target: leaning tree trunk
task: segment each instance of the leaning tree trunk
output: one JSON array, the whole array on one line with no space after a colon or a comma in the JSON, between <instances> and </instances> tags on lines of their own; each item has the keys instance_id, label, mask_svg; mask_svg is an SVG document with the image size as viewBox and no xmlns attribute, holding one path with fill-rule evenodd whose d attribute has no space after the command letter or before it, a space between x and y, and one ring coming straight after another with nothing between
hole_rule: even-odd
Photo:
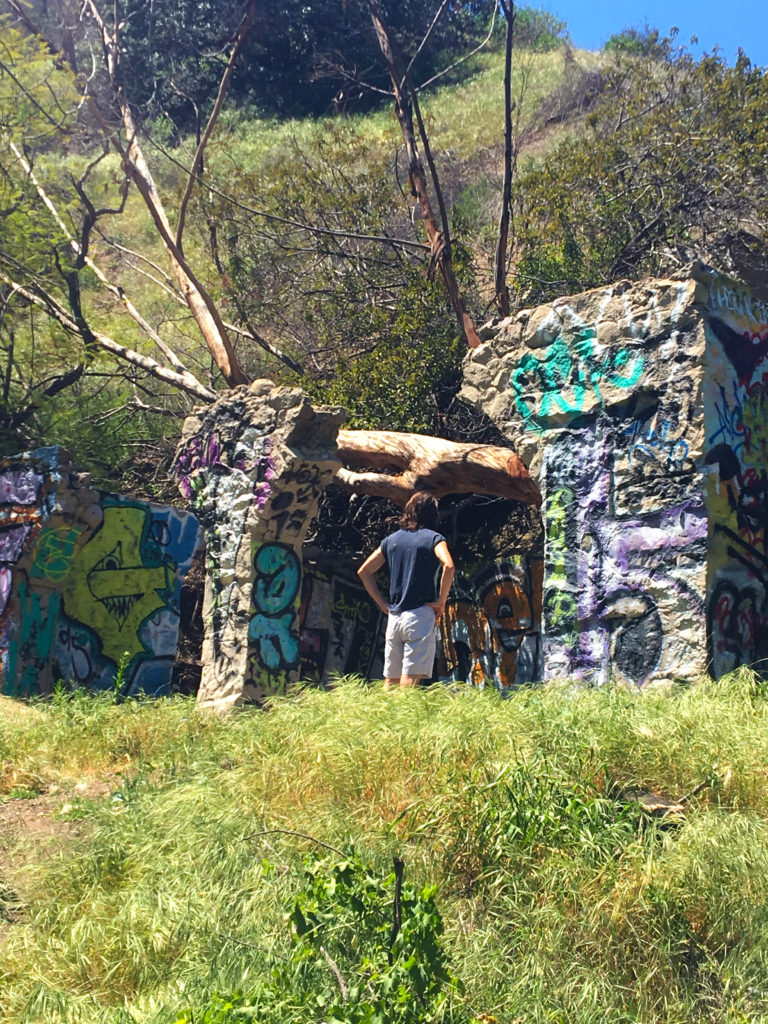
<instances>
[{"instance_id":1,"label":"leaning tree trunk","mask_svg":"<svg viewBox=\"0 0 768 1024\"><path fill-rule=\"evenodd\" d=\"M439 268L462 335L470 348L477 348L482 343L472 320L466 309L453 268L447 216L441 201L442 227L438 226L430 200L425 171L418 153L412 115L412 102L407 72L403 74L388 31L384 21L383 14L378 0L367 0L377 38L388 69L395 99L395 110L401 129L408 159L408 171L413 195L418 199L424 224L429 238L432 257ZM440 188L434 163L429 161L436 193L440 198Z\"/></svg>"},{"instance_id":2,"label":"leaning tree trunk","mask_svg":"<svg viewBox=\"0 0 768 1024\"><path fill-rule=\"evenodd\" d=\"M453 493L472 493L493 495L536 505L541 505L541 495L538 487L517 455L508 449L491 445L460 443L423 435L382 431L340 430L338 437L338 454L343 464L336 477L336 482L353 492L384 497L402 507L416 490L428 490L437 497Z\"/></svg>"}]
</instances>

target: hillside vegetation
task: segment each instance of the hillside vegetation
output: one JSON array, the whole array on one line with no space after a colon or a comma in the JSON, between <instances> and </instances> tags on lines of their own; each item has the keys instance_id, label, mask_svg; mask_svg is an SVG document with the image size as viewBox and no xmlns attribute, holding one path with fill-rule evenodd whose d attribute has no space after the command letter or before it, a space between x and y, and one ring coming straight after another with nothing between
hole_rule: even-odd
<instances>
[{"instance_id":1,"label":"hillside vegetation","mask_svg":"<svg viewBox=\"0 0 768 1024\"><path fill-rule=\"evenodd\" d=\"M127 1024L361 1021L528 1023L755 1021L768 1019L768 702L763 688L744 670L716 683L673 692L550 688L519 692L504 702L493 693L437 688L399 695L347 679L331 692L309 691L275 701L267 713L249 708L221 722L183 699L113 705L107 697L61 694L48 704L0 709L1 874L0 1020L5 1024ZM682 812L659 819L640 809L635 797L646 792L682 802ZM391 942L395 889L393 856L404 861L399 938Z\"/></svg>"},{"instance_id":2,"label":"hillside vegetation","mask_svg":"<svg viewBox=\"0 0 768 1024\"><path fill-rule=\"evenodd\" d=\"M184 252L232 330L238 359L248 373L303 387L314 400L345 405L353 426L413 430L464 439L466 427L454 403L465 346L425 243L424 226L408 184L403 142L390 102L375 90L387 82L363 4L334 21L324 0L296 7L290 27L265 15L247 45L187 209ZM44 45L13 12L0 20L5 56L0 67L0 114L4 128L0 206L3 222L0 336L0 441L5 452L56 442L69 446L102 483L168 496L166 471L179 423L193 399L94 347L88 331L102 331L121 345L158 357L158 350L125 312L118 289L135 301L154 332L207 388L224 384L170 275L156 229L111 144L105 144L82 97L83 77L71 74L72 61L89 64L99 43L89 19L79 22L80 37ZM716 55L697 59L654 32L626 32L596 55L568 47L565 26L545 12L520 8L512 63L513 179L507 280L513 309L622 278L669 272L698 256L760 283L766 273L768 98L765 73L742 56L732 68ZM503 175L503 33L496 27L484 49L461 61L486 33L485 15L473 4L458 4L416 55L426 13L422 4L403 4L392 27L423 82L447 64L454 70L420 92L422 110L441 183L453 242L453 266L466 308L477 325L494 312L493 266ZM174 228L199 132L212 105L234 14L219 3L173 5L157 0L150 15L138 4L120 52L142 143ZM91 224L89 252L117 287L109 294L73 251L62 224L78 236ZM333 47L304 78L288 76L280 54L286 45L306 66L312 47ZM64 328L51 314L52 302L71 312L78 329ZM42 204L39 188L54 202L61 222ZM372 90L357 81L366 60ZM88 86L102 103L103 76ZM10 143L34 169L34 185Z\"/></svg>"}]
</instances>

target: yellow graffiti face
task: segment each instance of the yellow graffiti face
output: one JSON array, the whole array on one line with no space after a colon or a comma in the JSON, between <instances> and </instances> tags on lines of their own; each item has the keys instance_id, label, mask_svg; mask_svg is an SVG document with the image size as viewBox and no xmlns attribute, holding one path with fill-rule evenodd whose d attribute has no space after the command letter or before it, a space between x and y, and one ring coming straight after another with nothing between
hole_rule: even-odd
<instances>
[{"instance_id":1,"label":"yellow graffiti face","mask_svg":"<svg viewBox=\"0 0 768 1024\"><path fill-rule=\"evenodd\" d=\"M69 616L86 624L100 635L105 655L118 662L126 651L131 657L145 649L137 634L141 624L151 615L167 605L163 595L172 585L172 571L169 565L147 566L142 563L141 542L146 513L140 508L107 506L104 510L103 525L81 552L63 589L65 608Z\"/></svg>"}]
</instances>

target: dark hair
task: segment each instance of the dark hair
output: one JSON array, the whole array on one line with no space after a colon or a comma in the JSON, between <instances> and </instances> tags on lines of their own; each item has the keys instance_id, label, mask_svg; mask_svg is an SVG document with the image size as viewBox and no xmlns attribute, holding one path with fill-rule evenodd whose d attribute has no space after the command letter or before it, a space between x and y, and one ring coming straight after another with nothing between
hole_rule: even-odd
<instances>
[{"instance_id":1,"label":"dark hair","mask_svg":"<svg viewBox=\"0 0 768 1024\"><path fill-rule=\"evenodd\" d=\"M398 523L402 529L416 529L421 528L436 529L438 521L438 503L433 494L425 491L418 491L412 495L406 504Z\"/></svg>"}]
</instances>

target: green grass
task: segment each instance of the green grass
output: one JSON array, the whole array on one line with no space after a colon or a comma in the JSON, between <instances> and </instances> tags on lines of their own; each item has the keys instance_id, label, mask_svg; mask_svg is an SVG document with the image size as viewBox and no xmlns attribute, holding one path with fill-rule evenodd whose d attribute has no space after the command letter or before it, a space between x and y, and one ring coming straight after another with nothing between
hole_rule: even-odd
<instances>
[{"instance_id":1,"label":"green grass","mask_svg":"<svg viewBox=\"0 0 768 1024\"><path fill-rule=\"evenodd\" d=\"M431 143L439 159L442 150L452 158L469 159L481 152L503 143L503 53L497 50L477 55L472 60L472 72L462 82L435 86L425 91L421 98L422 109L430 135ZM294 139L300 148L324 130L324 120L311 118L283 121L253 118L224 113L209 147L209 164L214 173L229 165L243 171L268 170L270 161ZM537 105L560 84L563 68L563 51L540 54L524 51L516 52L513 60L512 95L522 103L522 124L532 119ZM401 145L401 138L391 102L365 114L346 114L343 119L361 137L366 139L374 152ZM599 61L599 55L578 51L577 60L590 66ZM191 151L186 144L177 155L182 162L189 162Z\"/></svg>"},{"instance_id":2,"label":"green grass","mask_svg":"<svg viewBox=\"0 0 768 1024\"><path fill-rule=\"evenodd\" d=\"M315 691L275 702L268 713L245 709L224 721L199 713L188 699L111 705L107 698L63 697L19 715L0 708L0 795L27 790L59 793L52 813L71 822L69 835L9 879L27 906L7 931L0 953L0 1022L173 1022L184 1007L205 1007L213 992L229 993L262 983L291 950L287 904L301 889L303 856L338 857L312 840L355 852L384 877L399 854L413 884L437 884L451 968L467 987L463 997L453 992L443 1011L446 1021L598 1022L768 1021L768 702L748 672L676 692L559 688L522 691L505 702L493 695L440 689L393 695L349 679L329 693ZM704 782L683 820L670 824L649 821L625 795L632 788L680 798ZM88 796L92 783L107 778L112 789L105 797ZM15 864L25 859L19 845L10 849Z\"/></svg>"}]
</instances>

